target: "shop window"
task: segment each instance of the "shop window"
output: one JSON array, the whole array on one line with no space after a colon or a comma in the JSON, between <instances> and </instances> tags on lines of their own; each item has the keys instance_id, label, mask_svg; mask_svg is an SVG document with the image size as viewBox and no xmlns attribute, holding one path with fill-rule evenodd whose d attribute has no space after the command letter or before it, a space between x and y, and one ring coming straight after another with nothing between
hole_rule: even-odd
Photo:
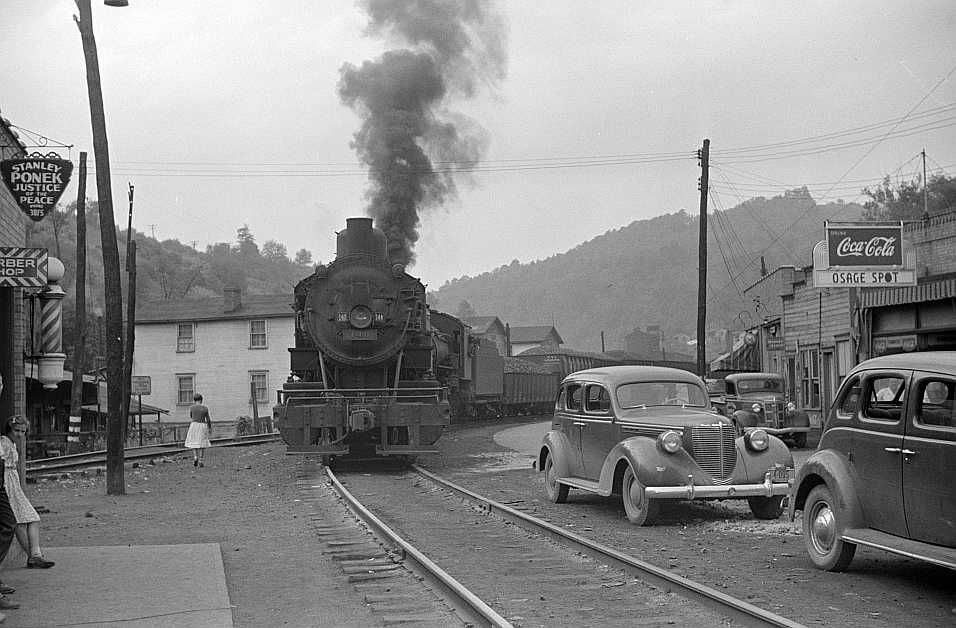
<instances>
[{"instance_id":1,"label":"shop window","mask_svg":"<svg viewBox=\"0 0 956 628\"><path fill-rule=\"evenodd\" d=\"M819 353L817 349L806 349L801 352L802 364L800 380L802 399L806 407L815 409L820 407Z\"/></svg>"}]
</instances>

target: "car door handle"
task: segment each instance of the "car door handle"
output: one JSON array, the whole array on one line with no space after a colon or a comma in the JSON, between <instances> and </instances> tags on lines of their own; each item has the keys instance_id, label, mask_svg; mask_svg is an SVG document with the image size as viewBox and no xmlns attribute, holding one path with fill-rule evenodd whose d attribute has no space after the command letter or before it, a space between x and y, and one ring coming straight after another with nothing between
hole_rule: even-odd
<instances>
[{"instance_id":1,"label":"car door handle","mask_svg":"<svg viewBox=\"0 0 956 628\"><path fill-rule=\"evenodd\" d=\"M884 451L892 453L901 453L903 450L901 448L897 448L888 447L884 448Z\"/></svg>"},{"instance_id":2,"label":"car door handle","mask_svg":"<svg viewBox=\"0 0 956 628\"><path fill-rule=\"evenodd\" d=\"M909 456L914 455L918 452L912 450L906 449L902 449L901 452L904 456Z\"/></svg>"},{"instance_id":3,"label":"car door handle","mask_svg":"<svg viewBox=\"0 0 956 628\"><path fill-rule=\"evenodd\" d=\"M588 424L584 422L574 422L573 424L578 427L587 427Z\"/></svg>"}]
</instances>

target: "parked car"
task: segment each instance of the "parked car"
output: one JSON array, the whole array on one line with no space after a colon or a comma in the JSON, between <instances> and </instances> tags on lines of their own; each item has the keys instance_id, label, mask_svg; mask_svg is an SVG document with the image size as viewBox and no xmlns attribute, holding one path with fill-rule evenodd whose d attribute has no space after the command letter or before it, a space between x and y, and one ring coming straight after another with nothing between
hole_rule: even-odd
<instances>
[{"instance_id":1,"label":"parked car","mask_svg":"<svg viewBox=\"0 0 956 628\"><path fill-rule=\"evenodd\" d=\"M739 434L752 427L761 427L768 433L793 442L796 447L801 448L806 447L807 437L810 430L809 415L786 398L783 377L777 373L750 372L748 373L733 373L725 377L726 394L725 399L725 414L731 418Z\"/></svg>"},{"instance_id":2,"label":"parked car","mask_svg":"<svg viewBox=\"0 0 956 628\"><path fill-rule=\"evenodd\" d=\"M819 446L802 467L793 486L790 510L791 521L801 511L806 549L814 565L823 570L842 571L848 567L859 544L956 569L956 383L956 352L920 352L884 356L862 362L847 374L828 413Z\"/></svg>"},{"instance_id":3,"label":"parked car","mask_svg":"<svg viewBox=\"0 0 956 628\"><path fill-rule=\"evenodd\" d=\"M747 499L754 516L772 520L782 515L782 499L788 492L794 473L792 456L784 443L758 427L738 437L729 419L715 413L702 380L690 372L671 368L647 366L615 366L579 371L564 378L559 390L551 429L544 437L537 462L538 469L544 472L548 499L559 504L566 501L571 487L603 495L620 494L628 520L641 526L653 521L662 499Z\"/></svg>"},{"instance_id":4,"label":"parked car","mask_svg":"<svg viewBox=\"0 0 956 628\"><path fill-rule=\"evenodd\" d=\"M712 405L719 414L726 415L726 381L722 378L705 378L704 382Z\"/></svg>"}]
</instances>

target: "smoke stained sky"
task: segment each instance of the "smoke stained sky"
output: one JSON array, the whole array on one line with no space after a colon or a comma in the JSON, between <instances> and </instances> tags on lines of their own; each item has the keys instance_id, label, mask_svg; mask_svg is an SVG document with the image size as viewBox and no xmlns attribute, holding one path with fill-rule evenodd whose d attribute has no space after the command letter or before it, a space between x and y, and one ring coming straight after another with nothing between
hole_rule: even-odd
<instances>
[{"instance_id":1,"label":"smoke stained sky","mask_svg":"<svg viewBox=\"0 0 956 628\"><path fill-rule=\"evenodd\" d=\"M714 203L725 209L755 195L771 196L807 183L821 200L858 199L858 189L888 174L916 174L915 155L925 147L930 167L956 174L956 127L944 125L886 139L870 152L878 132L869 142L794 158L735 161L730 150L833 133L904 116L956 66L956 5L949 0L765 2L761 1L659 2L553 0L546 3L499 1L500 23L487 30L507 37L482 39L485 57L501 61L454 75L456 97L440 115L470 139L465 152L438 153L433 159L466 163L468 150L485 155L468 179L456 179L457 197L423 214L412 272L434 287L458 275L474 275L511 262L546 258L629 222L682 209L696 214L698 168L692 155L706 136L712 140ZM358 68L428 31L398 35L390 25L369 29L368 14L351 1L211 2L132 0L128 9L111 9L94 0L93 11L102 75L117 207L123 207L126 182L136 185L135 229L148 234L204 245L235 239L236 229L246 222L259 243L275 238L292 252L307 247L316 260L327 260L346 217L366 214L367 169L350 146L363 118L339 97L340 70L346 63ZM75 145L71 158L92 147L82 50L70 0L8 0L0 21L0 55L4 60L0 113L14 124ZM956 74L934 89L913 115L956 102ZM634 158L651 153L679 154L674 160ZM95 198L95 180L90 176L87 193ZM75 199L74 183L62 198ZM593 165L596 155L613 164Z\"/></svg>"}]
</instances>

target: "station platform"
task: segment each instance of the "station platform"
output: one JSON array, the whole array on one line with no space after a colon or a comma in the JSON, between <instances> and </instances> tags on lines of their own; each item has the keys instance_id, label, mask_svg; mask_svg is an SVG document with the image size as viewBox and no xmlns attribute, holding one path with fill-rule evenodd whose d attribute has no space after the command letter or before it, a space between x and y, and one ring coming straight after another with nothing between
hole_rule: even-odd
<instances>
[{"instance_id":1,"label":"station platform","mask_svg":"<svg viewBox=\"0 0 956 628\"><path fill-rule=\"evenodd\" d=\"M56 626L81 626L88 628L233 628L233 619L219 543L126 546L48 547L44 553L57 561L51 569L30 569L12 566L10 559L6 560L0 575L4 583L16 589L16 593L5 597L21 605L19 609L2 611L7 616L3 626L15 626L19 628L48 628Z\"/></svg>"}]
</instances>

